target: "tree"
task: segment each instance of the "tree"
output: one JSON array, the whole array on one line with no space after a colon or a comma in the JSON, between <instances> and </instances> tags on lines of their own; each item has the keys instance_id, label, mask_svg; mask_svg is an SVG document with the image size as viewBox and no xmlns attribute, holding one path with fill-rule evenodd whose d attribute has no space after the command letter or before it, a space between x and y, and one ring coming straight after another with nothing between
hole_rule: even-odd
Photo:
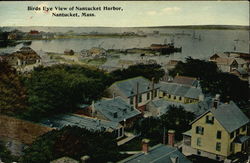
<instances>
[{"instance_id":1,"label":"tree","mask_svg":"<svg viewBox=\"0 0 250 163\"><path fill-rule=\"evenodd\" d=\"M8 63L4 61L0 61L0 100L0 112L6 114L12 115L15 114L17 115L21 113L26 110L27 106L27 100L26 91L22 83L21 83L19 75L16 72Z\"/></svg>"},{"instance_id":2,"label":"tree","mask_svg":"<svg viewBox=\"0 0 250 163\"><path fill-rule=\"evenodd\" d=\"M156 64L138 64L136 65L129 66L127 69L122 69L116 70L110 73L111 77L113 80L113 82L116 81L122 80L134 77L141 76L142 76L150 80L152 80L153 77L155 81L158 82L161 77L165 74L165 72L161 67L160 65Z\"/></svg>"},{"instance_id":3,"label":"tree","mask_svg":"<svg viewBox=\"0 0 250 163\"><path fill-rule=\"evenodd\" d=\"M18 158L12 155L10 151L5 147L3 142L0 142L0 160L6 163L12 163L13 161L17 161Z\"/></svg>"},{"instance_id":4,"label":"tree","mask_svg":"<svg viewBox=\"0 0 250 163\"><path fill-rule=\"evenodd\" d=\"M50 161L61 157L66 156L79 160L81 156L87 155L90 156L90 162L100 162L117 161L120 156L117 144L115 140L115 136L111 133L95 131L90 131L86 129L80 128L75 126L73 127L68 126L63 128L60 130L54 130L40 137L28 148L24 150L24 154L22 158L21 157L21 162L38 163L46 163Z\"/></svg>"},{"instance_id":5,"label":"tree","mask_svg":"<svg viewBox=\"0 0 250 163\"><path fill-rule=\"evenodd\" d=\"M40 67L36 69L32 72L30 76L24 78L24 82L28 92L29 96L28 95L29 108L28 112L25 113L24 117L33 120L38 120L43 117L50 116L54 114L66 112L71 112L77 109L79 104L86 103L91 103L91 101L99 99L102 95L102 93L106 87L107 77L104 73L99 71L93 70L80 66L57 65L50 67Z\"/></svg>"},{"instance_id":6,"label":"tree","mask_svg":"<svg viewBox=\"0 0 250 163\"><path fill-rule=\"evenodd\" d=\"M193 113L183 110L185 109L181 106L176 106L172 105L168 107L169 110L163 115L160 118L160 119L162 126L168 129L171 129L175 130L176 139L178 140L182 140L182 133L190 129L190 127L189 123L195 119L195 115Z\"/></svg>"},{"instance_id":7,"label":"tree","mask_svg":"<svg viewBox=\"0 0 250 163\"><path fill-rule=\"evenodd\" d=\"M190 127L189 123L193 120L194 120L195 116L193 113L185 111L183 107L171 105L168 109L167 113L166 113L159 117L151 117L143 119L140 120L136 122L134 128L137 132L141 133L141 136L145 138L145 137L151 139L154 143L155 144L162 143L163 137L167 135L167 130L175 130L176 140L181 140L182 138L182 133L190 129ZM165 128L165 133L164 132L164 127Z\"/></svg>"},{"instance_id":8,"label":"tree","mask_svg":"<svg viewBox=\"0 0 250 163\"><path fill-rule=\"evenodd\" d=\"M221 95L221 99L223 102L227 102L231 100L235 101L237 104L241 105L247 103L247 102L250 98L250 90L246 81L242 81L236 76L232 74L226 73L219 71L218 67L217 66L214 62L204 61L206 60L193 59L189 57L190 58L187 58L185 63L183 62L178 63L175 68L170 71L169 73L172 77L178 74L181 75L195 77L199 79L200 79L200 83L202 88L202 91L206 94L213 94L211 95L219 94Z\"/></svg>"}]
</instances>

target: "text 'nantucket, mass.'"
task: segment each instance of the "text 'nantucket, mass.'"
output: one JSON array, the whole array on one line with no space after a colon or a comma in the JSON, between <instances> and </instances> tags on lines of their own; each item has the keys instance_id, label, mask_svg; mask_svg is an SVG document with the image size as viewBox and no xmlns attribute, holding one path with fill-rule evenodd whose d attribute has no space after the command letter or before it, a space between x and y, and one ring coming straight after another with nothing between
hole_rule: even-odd
<instances>
[{"instance_id":1,"label":"text 'nantucket, mass.'","mask_svg":"<svg viewBox=\"0 0 250 163\"><path fill-rule=\"evenodd\" d=\"M28 6L27 9L29 11L37 11L35 12L41 11L48 14L49 12L54 17L95 17L98 11L115 11L119 12L123 11L123 9L122 7L112 6L93 6L89 7L75 6L68 7L56 6L52 7L46 6Z\"/></svg>"}]
</instances>

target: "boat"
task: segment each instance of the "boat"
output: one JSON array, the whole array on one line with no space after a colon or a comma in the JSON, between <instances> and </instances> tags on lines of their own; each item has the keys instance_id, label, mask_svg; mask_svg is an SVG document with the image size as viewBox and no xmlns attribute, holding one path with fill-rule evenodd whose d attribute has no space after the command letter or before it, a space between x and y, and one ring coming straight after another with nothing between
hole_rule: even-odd
<instances>
[{"instance_id":1,"label":"boat","mask_svg":"<svg viewBox=\"0 0 250 163\"><path fill-rule=\"evenodd\" d=\"M23 45L31 45L32 41L25 41L24 40Z\"/></svg>"}]
</instances>

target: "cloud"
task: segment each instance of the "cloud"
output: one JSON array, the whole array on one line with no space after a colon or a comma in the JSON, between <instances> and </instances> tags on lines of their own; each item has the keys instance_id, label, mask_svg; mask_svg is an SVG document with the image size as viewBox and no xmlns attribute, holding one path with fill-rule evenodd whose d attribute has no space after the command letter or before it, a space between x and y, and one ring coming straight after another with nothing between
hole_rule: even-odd
<instances>
[{"instance_id":1,"label":"cloud","mask_svg":"<svg viewBox=\"0 0 250 163\"><path fill-rule=\"evenodd\" d=\"M181 8L177 7L167 7L160 10L154 11L149 11L145 14L152 16L157 16L170 14L174 14L181 11Z\"/></svg>"}]
</instances>

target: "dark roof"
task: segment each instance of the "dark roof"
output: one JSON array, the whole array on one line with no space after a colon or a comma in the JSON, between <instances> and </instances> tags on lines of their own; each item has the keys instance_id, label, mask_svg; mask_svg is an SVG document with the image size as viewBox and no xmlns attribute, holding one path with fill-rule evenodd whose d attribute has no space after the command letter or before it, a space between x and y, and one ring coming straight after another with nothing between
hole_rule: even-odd
<instances>
[{"instance_id":1,"label":"dark roof","mask_svg":"<svg viewBox=\"0 0 250 163\"><path fill-rule=\"evenodd\" d=\"M129 79L116 82L111 86L115 86L121 93L127 97L134 96L136 94L136 90L137 84L138 82L139 88L139 93L142 93L150 91L152 88L152 82L145 78L140 76L140 77L131 78ZM154 88L159 88L159 86L158 84L154 84Z\"/></svg>"},{"instance_id":2,"label":"dark roof","mask_svg":"<svg viewBox=\"0 0 250 163\"><path fill-rule=\"evenodd\" d=\"M120 97L114 97L116 98L101 100L99 101L94 104L94 108L101 113L108 119L111 121L116 122L120 122L127 119L134 117L140 114L141 114L139 110L135 109L134 107L130 105Z\"/></svg>"},{"instance_id":3,"label":"dark roof","mask_svg":"<svg viewBox=\"0 0 250 163\"><path fill-rule=\"evenodd\" d=\"M173 83L176 83L184 85L193 86L197 86L198 82L198 80L197 79L193 77L183 76L176 76L173 81Z\"/></svg>"},{"instance_id":4,"label":"dark roof","mask_svg":"<svg viewBox=\"0 0 250 163\"><path fill-rule=\"evenodd\" d=\"M241 136L237 136L234 140L235 143L240 143L241 144L249 140L250 138L250 136L246 135L239 135Z\"/></svg>"},{"instance_id":5,"label":"dark roof","mask_svg":"<svg viewBox=\"0 0 250 163\"><path fill-rule=\"evenodd\" d=\"M164 92L167 92L168 94L184 97L195 99L199 99L199 95L202 95L202 91L201 88L191 87L192 86L183 85L176 83L162 82L158 83L160 84L160 90Z\"/></svg>"},{"instance_id":6,"label":"dark roof","mask_svg":"<svg viewBox=\"0 0 250 163\"><path fill-rule=\"evenodd\" d=\"M20 59L25 60L41 59L41 58L32 48L24 46L25 47L20 48L19 51L17 51L9 55L8 56L8 57L12 57L15 56Z\"/></svg>"},{"instance_id":7,"label":"dark roof","mask_svg":"<svg viewBox=\"0 0 250 163\"><path fill-rule=\"evenodd\" d=\"M197 103L186 104L170 101L168 101L164 99L157 99L150 102L152 104L158 109L159 109L160 115L161 115L167 112L168 111L168 107L172 105L177 106L182 106L185 110L193 113L197 116L201 115L202 114L208 110L209 110L211 103L211 99L209 98L205 98L204 101L201 101Z\"/></svg>"},{"instance_id":8,"label":"dark roof","mask_svg":"<svg viewBox=\"0 0 250 163\"><path fill-rule=\"evenodd\" d=\"M241 68L239 68L232 71L238 71L239 73L239 74L243 75L247 75L248 73L245 69Z\"/></svg>"},{"instance_id":9,"label":"dark roof","mask_svg":"<svg viewBox=\"0 0 250 163\"><path fill-rule=\"evenodd\" d=\"M247 117L241 110L234 102L230 101L231 102L227 104L225 103L220 103L216 109L214 108L212 108L194 120L191 124L195 122L199 119L205 115L209 112L211 112L214 116L217 121L230 133L243 126L249 123L249 119Z\"/></svg>"},{"instance_id":10,"label":"dark roof","mask_svg":"<svg viewBox=\"0 0 250 163\"><path fill-rule=\"evenodd\" d=\"M60 129L64 127L65 126L79 126L77 127L85 128L91 130L102 130L115 129L120 127L120 124L115 122L108 121L102 120L97 119L84 116L77 115L73 114L61 114L47 119L43 119L41 122L42 124L50 127L54 127Z\"/></svg>"},{"instance_id":11,"label":"dark roof","mask_svg":"<svg viewBox=\"0 0 250 163\"><path fill-rule=\"evenodd\" d=\"M118 162L121 163L139 163L137 162L145 163L149 162L160 163L172 163L172 160L170 159L178 159L178 163L191 163L191 161L190 161L177 149L173 147L167 146L162 144L158 144L150 149L148 153L146 154L142 152L139 153L131 156L121 161Z\"/></svg>"}]
</instances>

